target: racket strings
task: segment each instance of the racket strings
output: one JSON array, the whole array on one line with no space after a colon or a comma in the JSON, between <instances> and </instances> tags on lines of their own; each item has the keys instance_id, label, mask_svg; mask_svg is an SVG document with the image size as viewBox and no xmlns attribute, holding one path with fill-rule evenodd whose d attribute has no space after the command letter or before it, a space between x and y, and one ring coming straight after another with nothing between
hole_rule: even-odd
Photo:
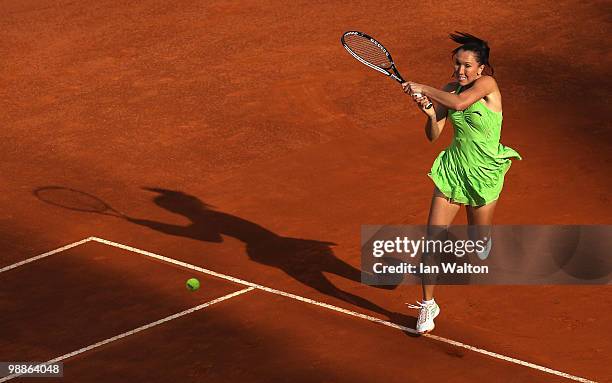
<instances>
[{"instance_id":1,"label":"racket strings","mask_svg":"<svg viewBox=\"0 0 612 383\"><path fill-rule=\"evenodd\" d=\"M392 64L388 57L382 49L370 40L362 36L356 35L347 35L344 40L347 47L353 52L364 60L371 64L385 69L390 68Z\"/></svg>"}]
</instances>

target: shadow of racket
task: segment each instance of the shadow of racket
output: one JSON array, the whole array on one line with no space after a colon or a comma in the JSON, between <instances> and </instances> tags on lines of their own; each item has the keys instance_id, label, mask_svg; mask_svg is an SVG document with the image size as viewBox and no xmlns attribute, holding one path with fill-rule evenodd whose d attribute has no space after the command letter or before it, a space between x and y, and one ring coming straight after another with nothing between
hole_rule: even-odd
<instances>
[{"instance_id":1,"label":"shadow of racket","mask_svg":"<svg viewBox=\"0 0 612 383\"><path fill-rule=\"evenodd\" d=\"M130 220L130 217L118 211L99 198L91 194L81 191L65 187L57 186L46 186L36 189L33 193L36 198L45 203L55 206L70 210L89 213L94 213L116 217Z\"/></svg>"}]
</instances>

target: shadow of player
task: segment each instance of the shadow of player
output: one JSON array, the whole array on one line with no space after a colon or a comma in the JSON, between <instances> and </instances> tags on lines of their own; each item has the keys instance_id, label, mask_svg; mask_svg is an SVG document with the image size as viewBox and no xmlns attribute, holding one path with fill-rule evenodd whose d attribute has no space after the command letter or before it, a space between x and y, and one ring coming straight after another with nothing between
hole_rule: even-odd
<instances>
[{"instance_id":1,"label":"shadow of player","mask_svg":"<svg viewBox=\"0 0 612 383\"><path fill-rule=\"evenodd\" d=\"M132 222L166 234L209 242L223 243L223 236L230 236L245 243L248 257L253 261L280 269L294 279L323 293L368 310L382 314L407 326L414 325L414 318L404 316L390 311L364 298L338 288L323 273L331 273L356 282L361 282L361 271L335 256L332 249L335 244L331 242L294 238L280 236L256 223L216 210L196 197L182 192L158 188L144 188L158 194L153 200L156 205L173 213L181 215L189 219L190 223L184 226L143 219L126 218ZM397 286L376 286L388 289Z\"/></svg>"}]
</instances>

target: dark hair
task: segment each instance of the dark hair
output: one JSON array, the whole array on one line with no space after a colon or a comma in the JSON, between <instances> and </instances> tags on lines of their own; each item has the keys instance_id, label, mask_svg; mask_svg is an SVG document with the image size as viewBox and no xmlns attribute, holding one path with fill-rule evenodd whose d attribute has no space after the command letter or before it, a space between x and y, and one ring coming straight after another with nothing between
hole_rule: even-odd
<instances>
[{"instance_id":1,"label":"dark hair","mask_svg":"<svg viewBox=\"0 0 612 383\"><path fill-rule=\"evenodd\" d=\"M485 71L492 76L494 71L489 61L489 55L490 49L487 42L477 37L467 33L455 31L455 33L449 34L451 40L461 45L453 50L451 54L455 55L460 50L469 51L473 52L479 64L485 65Z\"/></svg>"}]
</instances>

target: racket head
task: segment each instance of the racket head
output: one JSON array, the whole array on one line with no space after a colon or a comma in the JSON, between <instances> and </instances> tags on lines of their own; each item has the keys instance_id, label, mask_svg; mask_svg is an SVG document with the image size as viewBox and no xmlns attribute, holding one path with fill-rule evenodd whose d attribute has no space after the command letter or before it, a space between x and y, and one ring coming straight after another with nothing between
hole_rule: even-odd
<instances>
[{"instance_id":1,"label":"racket head","mask_svg":"<svg viewBox=\"0 0 612 383\"><path fill-rule=\"evenodd\" d=\"M120 217L124 217L124 214L118 212L99 198L91 194L82 191L60 186L47 186L36 189L33 194L41 201L51 205L75 211L102 214Z\"/></svg>"},{"instance_id":2,"label":"racket head","mask_svg":"<svg viewBox=\"0 0 612 383\"><path fill-rule=\"evenodd\" d=\"M396 68L390 53L382 44L372 37L362 32L356 31L346 31L341 38L341 42L345 49L356 59L366 65L386 75L391 76L393 72L402 82L404 81Z\"/></svg>"}]
</instances>

